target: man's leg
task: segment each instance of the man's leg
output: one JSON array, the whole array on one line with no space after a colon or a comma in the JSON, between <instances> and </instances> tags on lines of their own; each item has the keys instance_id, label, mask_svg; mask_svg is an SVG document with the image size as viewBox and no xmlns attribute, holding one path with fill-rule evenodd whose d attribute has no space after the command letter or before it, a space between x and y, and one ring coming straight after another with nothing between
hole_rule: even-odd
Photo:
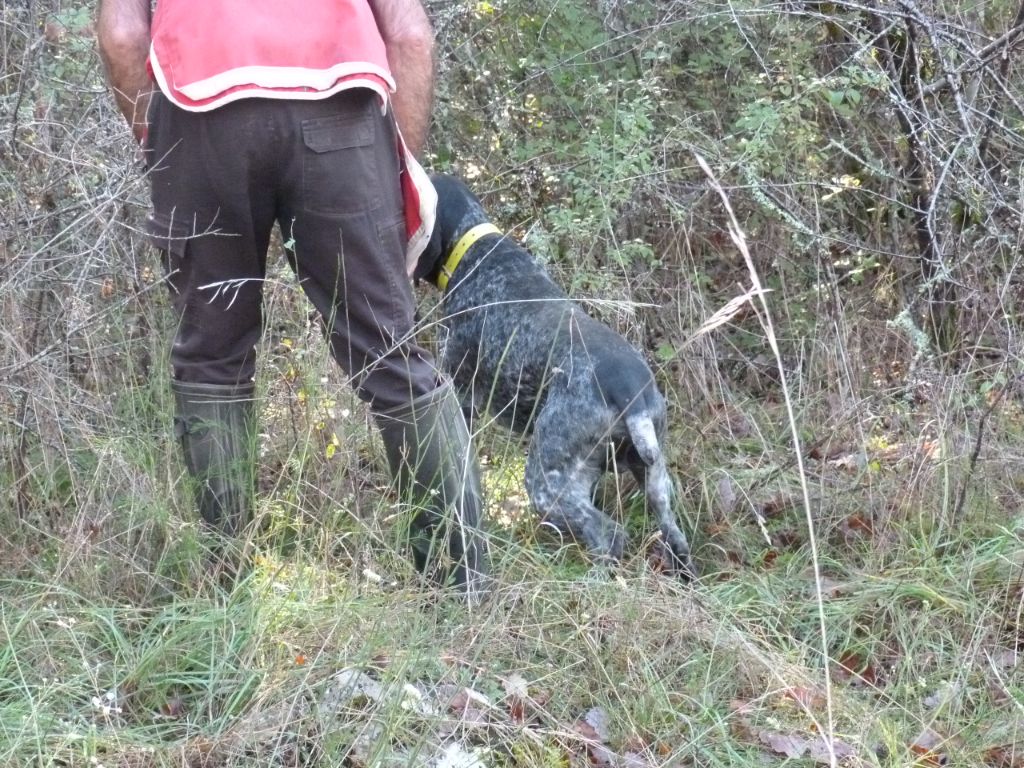
<instances>
[{"instance_id":1,"label":"man's leg","mask_svg":"<svg viewBox=\"0 0 1024 768\"><path fill-rule=\"evenodd\" d=\"M404 217L399 182L397 139L390 115L383 116L375 93L351 90L326 101L293 105L298 130L294 178L300 178L280 212L282 229L295 246L290 256L304 290L325 319L333 357L352 378L359 396L369 402L380 427L392 474L416 509L411 524L416 566L441 582L452 582L467 593L479 590L486 564L486 543L479 529L482 507L479 473L466 426L454 392L440 383L432 357L413 338L415 301L405 269Z\"/></svg>"},{"instance_id":2,"label":"man's leg","mask_svg":"<svg viewBox=\"0 0 1024 768\"><path fill-rule=\"evenodd\" d=\"M251 518L255 429L254 375L255 347L262 329L262 281L265 271L265 256L273 219L272 193L263 192L269 171L256 160L261 154L244 142L255 139L253 105L198 115L181 111L158 95L153 99L148 147L154 209L147 226L150 237L162 252L172 301L179 323L171 354L175 403L175 430L187 468L196 488L196 501L202 519L216 538L214 547L225 560L236 561L225 549L243 530Z\"/></svg>"}]
</instances>

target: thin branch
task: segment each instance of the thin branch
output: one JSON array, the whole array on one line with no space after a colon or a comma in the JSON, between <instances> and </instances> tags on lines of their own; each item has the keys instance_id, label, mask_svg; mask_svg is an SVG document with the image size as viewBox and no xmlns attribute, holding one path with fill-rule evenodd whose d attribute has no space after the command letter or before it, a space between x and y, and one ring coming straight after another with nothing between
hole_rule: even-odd
<instances>
[{"instance_id":1,"label":"thin branch","mask_svg":"<svg viewBox=\"0 0 1024 768\"><path fill-rule=\"evenodd\" d=\"M995 170L989 161L988 154L993 127L996 121L1000 105L1000 101L997 95L990 104L987 114L987 120L982 138L978 148L979 157L982 167L990 174ZM1003 48L997 80L1004 83L1009 71L1011 47L1009 43ZM1018 8L1014 23L1015 28L1024 29L1024 0L1022 0Z\"/></svg>"}]
</instances>

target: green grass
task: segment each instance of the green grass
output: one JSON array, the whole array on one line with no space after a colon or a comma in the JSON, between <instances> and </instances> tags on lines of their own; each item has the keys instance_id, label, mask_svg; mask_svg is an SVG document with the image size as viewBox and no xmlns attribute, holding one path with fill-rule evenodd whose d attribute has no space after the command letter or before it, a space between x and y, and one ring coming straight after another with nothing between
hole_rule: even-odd
<instances>
[{"instance_id":1,"label":"green grass","mask_svg":"<svg viewBox=\"0 0 1024 768\"><path fill-rule=\"evenodd\" d=\"M962 509L955 508L976 426L967 380L951 380L925 404L913 404L863 383L854 395L835 393L825 379L801 384L798 426L813 455L805 465L820 566L817 574L783 408L774 396L751 396L695 361L659 371L673 413L669 452L680 481L682 511L704 577L690 586L653 572L645 554L653 532L631 480L606 483L602 501L625 521L634 539L627 562L613 571L594 572L578 547L538 528L523 491L523 445L491 424L476 438L484 463L497 586L491 601L471 608L418 582L402 547L403 513L386 481L381 452L367 415L321 351L316 327L295 324L264 343L257 531L247 542L253 567L245 580L228 588L205 572L204 536L191 509L177 451L166 429L170 405L160 377L124 387L98 422L69 421L60 452L35 446L25 459L37 471L27 489L29 521L6 514L0 610L0 766L429 766L453 743L498 768L616 764L649 767L816 764L810 755L785 757L795 745L810 748L831 726L839 747L853 752L842 764L898 768L915 764L1015 768L1024 758L1024 677L1014 652L1024 641L1024 521L1017 467L1024 419L1009 399L991 424ZM814 352L829 370L848 367L821 338ZM605 718L597 744L580 721L596 712ZM819 615L824 617L830 687L820 650ZM46 513L63 507L65 527L47 528Z\"/></svg>"},{"instance_id":2,"label":"green grass","mask_svg":"<svg viewBox=\"0 0 1024 768\"><path fill-rule=\"evenodd\" d=\"M328 517L316 531L292 525L287 536L273 526L254 543L255 565L247 580L226 591L204 579L194 526L170 520L161 524L178 529L150 572L107 582L114 571L143 563L105 561L99 553L72 559L62 573L26 563L0 586L0 764L25 766L336 765L425 765L452 741L479 749L485 765L584 765L586 748L574 724L595 706L607 714L606 748L655 766L756 764L773 753L766 740L775 732L809 739L826 723L814 580L798 510L782 511L759 526L746 503L738 505L720 531L712 507L695 514L702 581L690 587L650 572L641 552L614 573L590 573L577 549L539 536L528 517L496 527L497 593L482 607L470 608L417 583L395 543L385 491L361 490L371 517ZM939 471L884 517L875 514L871 530L849 529L850 494L821 493L816 511L822 556L835 734L857 753L856 765L912 765L914 741L926 730L949 739L938 748L950 765L987 765L1021 741L1022 679L1009 654L1021 632L1022 521L995 513L996 490L979 488L970 496L969 518L954 526L918 505L942 483ZM907 473L899 463L866 471L867 502L898 499ZM263 510L281 505L325 470L310 460L260 502ZM517 455L489 464L492 494L516 488ZM374 694L329 694L341 675L359 671L380 686ZM446 704L463 687L491 703L467 716ZM526 718L517 717L505 687L514 676L527 681ZM821 470L818 489L849 478ZM792 471L777 478L765 497L792 482ZM162 585L140 590L138 581Z\"/></svg>"},{"instance_id":3,"label":"green grass","mask_svg":"<svg viewBox=\"0 0 1024 768\"><path fill-rule=\"evenodd\" d=\"M492 425L476 437L484 461L497 586L491 601L473 609L417 581L402 546L403 511L387 484L380 448L366 412L327 357L293 285L273 284L267 305L286 321L261 348L258 532L246 541L253 567L246 580L227 589L206 573L204 543L169 429L170 402L161 376L129 378L105 400L75 389L75 400L95 403L88 416L67 411L61 394L33 401L54 429L25 447L24 519L8 493L0 505L0 766L423 766L455 743L495 768L620 764L637 768L815 763L808 751L830 727L851 765L903 768L914 764L1019 768L1024 758L1024 678L1015 653L1024 643L1024 529L1020 472L1024 410L1009 396L991 420L961 508L956 503L969 471L980 401L971 376L941 378L925 400L913 400L859 376L838 385L832 371L870 370L827 333L806 342L809 363L798 386L797 426L809 452L806 473L819 569L815 572L797 466L775 383L730 381L700 348L657 372L671 405L670 457L681 488L682 514L704 577L690 586L652 572L645 553L653 531L630 479L607 483L602 500L626 522L634 540L626 563L612 572L594 572L579 548L539 529L523 492L523 444ZM600 743L579 722L602 712ZM818 617L823 615L828 662L823 662ZM630 314L617 326L636 339Z\"/></svg>"}]
</instances>

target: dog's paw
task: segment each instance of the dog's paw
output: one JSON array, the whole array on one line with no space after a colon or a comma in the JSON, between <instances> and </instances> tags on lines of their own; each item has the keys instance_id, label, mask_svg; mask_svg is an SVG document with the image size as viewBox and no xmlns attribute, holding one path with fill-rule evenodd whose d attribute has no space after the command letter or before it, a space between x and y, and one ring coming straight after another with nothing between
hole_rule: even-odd
<instances>
[{"instance_id":1,"label":"dog's paw","mask_svg":"<svg viewBox=\"0 0 1024 768\"><path fill-rule=\"evenodd\" d=\"M699 578L699 573L693 561L688 542L684 534L676 528L674 529L662 530L662 537L659 546L662 564L665 570L685 580L694 580Z\"/></svg>"},{"instance_id":2,"label":"dog's paw","mask_svg":"<svg viewBox=\"0 0 1024 768\"><path fill-rule=\"evenodd\" d=\"M611 565L619 563L623 558L628 541L628 537L625 530L621 525L601 513L600 517L592 516L580 532L583 540L592 557L599 563Z\"/></svg>"}]
</instances>

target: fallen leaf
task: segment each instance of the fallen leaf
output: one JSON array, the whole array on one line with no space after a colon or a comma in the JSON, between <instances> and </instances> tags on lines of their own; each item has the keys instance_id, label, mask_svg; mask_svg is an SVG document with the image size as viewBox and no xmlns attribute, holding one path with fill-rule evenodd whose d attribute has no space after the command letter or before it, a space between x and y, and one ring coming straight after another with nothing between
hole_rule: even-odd
<instances>
[{"instance_id":1,"label":"fallen leaf","mask_svg":"<svg viewBox=\"0 0 1024 768\"><path fill-rule=\"evenodd\" d=\"M988 749L984 752L983 757L984 762L987 768L1024 768L1024 747L1013 744L1007 744Z\"/></svg>"},{"instance_id":2,"label":"fallen leaf","mask_svg":"<svg viewBox=\"0 0 1024 768\"><path fill-rule=\"evenodd\" d=\"M829 742L822 736L807 737L792 733L785 733L777 731L764 730L759 733L759 740L777 754L783 755L792 759L799 759L806 753L809 758L818 763L831 764L831 757L829 749ZM854 748L834 738L831 742L832 753L839 759L845 758L855 754Z\"/></svg>"},{"instance_id":3,"label":"fallen leaf","mask_svg":"<svg viewBox=\"0 0 1024 768\"><path fill-rule=\"evenodd\" d=\"M850 682L854 685L863 684L873 686L877 683L878 677L876 669L862 654L854 651L846 651L837 658L837 666L833 668L834 677L841 682Z\"/></svg>"},{"instance_id":4,"label":"fallen leaf","mask_svg":"<svg viewBox=\"0 0 1024 768\"><path fill-rule=\"evenodd\" d=\"M723 475L719 480L717 485L718 489L718 500L721 514L726 517L732 514L736 508L737 500L737 495L732 478L727 475Z\"/></svg>"},{"instance_id":5,"label":"fallen leaf","mask_svg":"<svg viewBox=\"0 0 1024 768\"><path fill-rule=\"evenodd\" d=\"M819 709L825 705L825 695L819 690L807 687L795 686L791 686L783 689L782 694L784 698L791 700L800 706L807 709Z\"/></svg>"},{"instance_id":6,"label":"fallen leaf","mask_svg":"<svg viewBox=\"0 0 1024 768\"><path fill-rule=\"evenodd\" d=\"M948 757L941 749L945 743L944 738L931 729L925 728L909 746L911 753L917 756L916 765L923 766L945 766L948 762Z\"/></svg>"}]
</instances>

